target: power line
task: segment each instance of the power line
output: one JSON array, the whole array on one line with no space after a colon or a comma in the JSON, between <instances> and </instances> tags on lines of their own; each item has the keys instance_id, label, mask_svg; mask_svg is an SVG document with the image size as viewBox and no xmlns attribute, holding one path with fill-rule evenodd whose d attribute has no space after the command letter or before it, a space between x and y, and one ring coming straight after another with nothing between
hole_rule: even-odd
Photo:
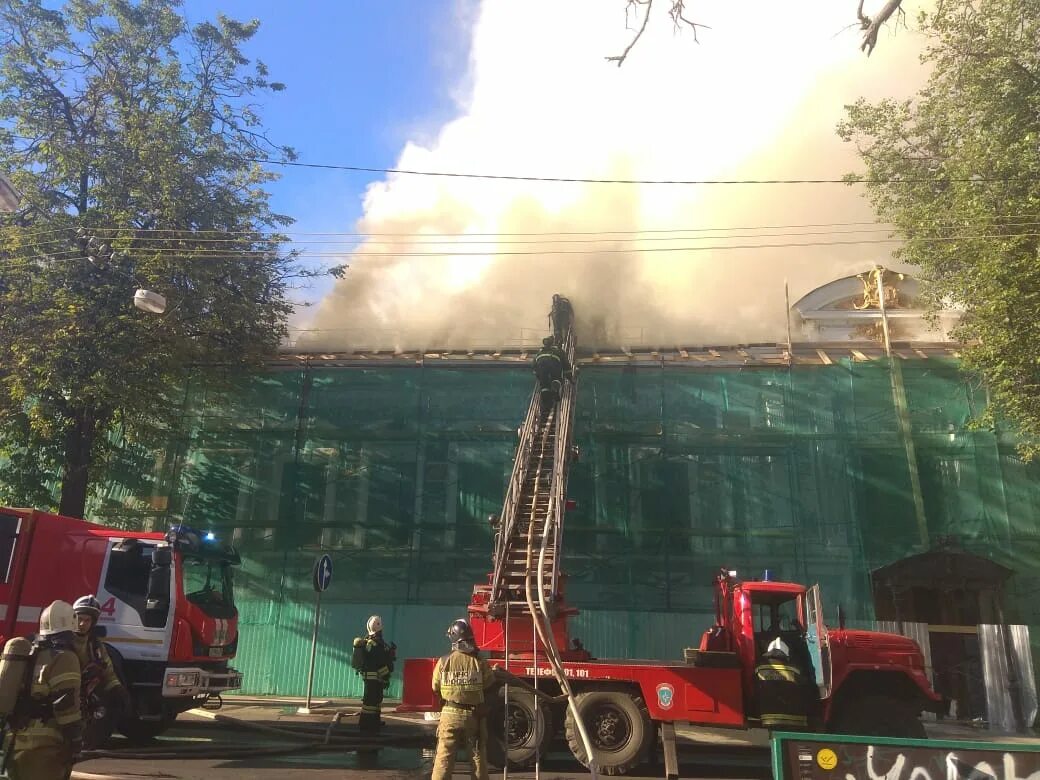
<instances>
[{"instance_id":1,"label":"power line","mask_svg":"<svg viewBox=\"0 0 1040 780\"><path fill-rule=\"evenodd\" d=\"M589 254L599 255L612 254L640 254L669 252L690 252L769 249L832 246L874 245L904 243L902 238L875 239L707 245L673 247L577 249L505 250L467 252L451 251L425 252L301 252L294 257L341 259L376 258L391 259L421 257L490 257ZM211 260L262 259L271 255L265 250L230 252L219 249L186 251L174 248L154 248L147 251L154 253L179 256L184 260ZM941 236L919 236L911 240L940 243L958 241L1001 240L1040 237L1038 232ZM63 253L45 256L57 260L72 260L58 256Z\"/></svg>"},{"instance_id":2,"label":"power line","mask_svg":"<svg viewBox=\"0 0 1040 780\"><path fill-rule=\"evenodd\" d=\"M818 178L763 179L609 179L574 177L518 175L417 170L413 169L388 168L279 160L267 158L246 158L250 162L287 167L354 172L484 180L526 181L535 182L633 185L774 185L889 184L955 183L1031 182L1040 181L1040 176L1002 177L975 176L967 177L922 177L830 179Z\"/></svg>"},{"instance_id":3,"label":"power line","mask_svg":"<svg viewBox=\"0 0 1040 780\"><path fill-rule=\"evenodd\" d=\"M697 236L693 235L601 236L554 238L506 238L490 237L472 241L456 239L473 237L464 235L432 240L418 240L429 238L424 233L392 240L360 239L351 241L319 239L307 239L289 242L288 248L318 246L341 246L344 253L352 253L357 245L374 246L458 246L575 244L690 241L711 240L720 238L737 239L885 233L892 234L892 228L862 228L850 230L800 231L790 232L765 232L722 236L714 235ZM122 251L144 252L155 251L181 251L185 253L236 251L255 253L271 253L271 248L244 248L240 250L228 250L204 246L192 247L162 246L187 240L179 237L147 236L135 240L134 247ZM242 239L200 238L193 240L206 244L242 243ZM56 239L34 244L36 248L68 244L64 239ZM120 235L97 237L102 241L118 240ZM1040 222L1018 223L1016 227L1036 226Z\"/></svg>"},{"instance_id":4,"label":"power line","mask_svg":"<svg viewBox=\"0 0 1040 780\"><path fill-rule=\"evenodd\" d=\"M246 240L234 238L208 238L207 236L227 236L258 237L251 240L275 242L276 237L284 236L296 243L320 243L307 240L296 242L292 236L340 237L344 239L393 238L473 238L579 236L627 236L755 230L768 230L870 226L879 231L895 227L895 223L874 221L854 221L846 222L751 225L712 227L683 227L630 230L542 231L436 233L420 232L354 232L332 231L311 232L282 230L220 230L214 229L192 230L169 228L142 228L105 225L91 227L90 231L104 241L125 237L122 233L132 234L131 238L146 234L145 239L166 241L193 240L212 242ZM1008 227L1036 224L1033 220L1040 220L1040 214L1017 214L1013 215L990 215L988 219L995 220ZM67 227L42 230L18 231L19 236L47 235L76 229ZM923 227L968 227L965 220L938 222ZM102 232L115 234L110 236L97 235Z\"/></svg>"}]
</instances>

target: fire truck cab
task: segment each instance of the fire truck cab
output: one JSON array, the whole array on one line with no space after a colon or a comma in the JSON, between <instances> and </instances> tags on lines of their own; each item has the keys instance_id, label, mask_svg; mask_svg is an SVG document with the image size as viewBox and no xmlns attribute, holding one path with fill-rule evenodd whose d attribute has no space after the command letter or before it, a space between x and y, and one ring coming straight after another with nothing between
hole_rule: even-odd
<instances>
[{"instance_id":1,"label":"fire truck cab","mask_svg":"<svg viewBox=\"0 0 1040 780\"><path fill-rule=\"evenodd\" d=\"M760 710L755 695L754 669L771 642L779 637L790 650L790 663L801 670L816 692L808 715L813 726L836 732L882 736L925 737L919 717L921 711L942 711L945 702L933 691L925 669L923 653L912 639L894 634L847 629L839 609L838 627L825 626L819 584L808 588L799 584L773 581L768 572L761 580L739 581L735 571L723 570L715 579L715 625L704 633L698 648L684 651L687 663L707 663L714 654L716 664L728 656L740 668L745 712L753 723Z\"/></svg>"},{"instance_id":2,"label":"fire truck cab","mask_svg":"<svg viewBox=\"0 0 1040 780\"><path fill-rule=\"evenodd\" d=\"M241 562L237 553L210 534L177 525L165 534L130 532L33 510L0 508L0 640L35 634L41 610L57 598L71 603L80 596L94 592L102 607L99 622L113 662L131 696L132 709L115 728L134 739L147 739L163 731L181 712L212 700L219 703L219 693L240 687L242 676L228 664L237 650L237 611L234 603L232 568Z\"/></svg>"}]
</instances>

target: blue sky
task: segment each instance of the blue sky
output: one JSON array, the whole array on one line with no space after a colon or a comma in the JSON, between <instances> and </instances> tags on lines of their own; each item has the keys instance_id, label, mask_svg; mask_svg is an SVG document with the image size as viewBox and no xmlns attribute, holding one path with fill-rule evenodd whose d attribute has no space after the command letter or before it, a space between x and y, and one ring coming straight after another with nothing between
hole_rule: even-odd
<instances>
[{"instance_id":1,"label":"blue sky","mask_svg":"<svg viewBox=\"0 0 1040 780\"><path fill-rule=\"evenodd\" d=\"M456 114L455 90L464 78L468 57L469 36L458 16L459 0L297 0L185 0L184 9L190 23L198 22L221 13L240 20L261 19L261 28L246 49L247 55L265 61L272 79L287 84L286 91L268 96L262 113L273 141L295 147L301 161L381 167L392 167L406 140L424 137ZM297 219L293 232L350 231L361 212L361 197L374 175L284 167L281 180L270 185L273 209ZM315 301L332 283L321 283L305 296Z\"/></svg>"}]
</instances>

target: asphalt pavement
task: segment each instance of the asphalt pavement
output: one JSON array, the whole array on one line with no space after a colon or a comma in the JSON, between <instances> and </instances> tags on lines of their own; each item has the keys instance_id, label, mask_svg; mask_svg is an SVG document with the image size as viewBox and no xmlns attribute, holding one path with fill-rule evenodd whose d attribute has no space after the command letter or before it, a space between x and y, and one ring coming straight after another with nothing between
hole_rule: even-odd
<instances>
[{"instance_id":1,"label":"asphalt pavement","mask_svg":"<svg viewBox=\"0 0 1040 780\"><path fill-rule=\"evenodd\" d=\"M105 755L77 763L76 771L83 780L95 778L176 778L180 780L278 780L285 778L308 778L312 780L363 776L372 780L399 780L430 777L436 725L417 716L384 712L385 727L378 746L362 739L357 728L357 702L319 702L308 715L297 714L298 703L240 699L225 706L219 713L195 711L183 714L168 732L146 746L134 747L116 736ZM676 735L681 778L716 778L720 780L766 780L771 777L768 733L760 729L751 731L679 727ZM581 778L589 775L563 745L542 759L538 780ZM986 739L990 734L954 724L928 724L930 737L952 739ZM636 768L625 776L637 780L664 777L663 765L650 764ZM536 780L534 771L510 771L507 777L516 780ZM455 777L469 777L469 765L460 761Z\"/></svg>"}]
</instances>

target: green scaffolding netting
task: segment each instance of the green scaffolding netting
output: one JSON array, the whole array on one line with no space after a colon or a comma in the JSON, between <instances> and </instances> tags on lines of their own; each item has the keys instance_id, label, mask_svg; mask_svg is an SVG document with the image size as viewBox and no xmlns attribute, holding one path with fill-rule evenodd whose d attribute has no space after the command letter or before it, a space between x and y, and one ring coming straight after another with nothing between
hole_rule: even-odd
<instances>
[{"instance_id":1,"label":"green scaffolding netting","mask_svg":"<svg viewBox=\"0 0 1040 780\"><path fill-rule=\"evenodd\" d=\"M580 373L575 430L581 458L571 470L569 495L578 505L566 517L563 554L568 600L584 610L576 631L599 656L677 657L712 620L711 576L723 565L752 576L768 568L778 578L823 585L827 604L841 603L853 622L875 618L870 572L915 553L950 544L1005 565L1013 573L1004 587L1008 621L1040 626L1040 527L1040 466L1020 461L1011 437L967 426L985 406L985 393L949 359L919 359L890 364L884 360L812 366L711 368L685 365L585 366ZM473 584L488 577L493 532L486 518L500 508L533 379L524 365L324 367L317 363L295 370L276 370L222 395L189 389L180 426L162 452L127 451L92 507L95 517L160 529L174 519L231 537L244 558L236 583L243 624L240 657L252 692L301 693L311 617L310 567L321 550L333 556L336 579L324 602L323 641L316 690L326 693L357 693L345 652L370 611L381 611L404 655L441 653L444 624L465 609Z\"/></svg>"}]
</instances>

